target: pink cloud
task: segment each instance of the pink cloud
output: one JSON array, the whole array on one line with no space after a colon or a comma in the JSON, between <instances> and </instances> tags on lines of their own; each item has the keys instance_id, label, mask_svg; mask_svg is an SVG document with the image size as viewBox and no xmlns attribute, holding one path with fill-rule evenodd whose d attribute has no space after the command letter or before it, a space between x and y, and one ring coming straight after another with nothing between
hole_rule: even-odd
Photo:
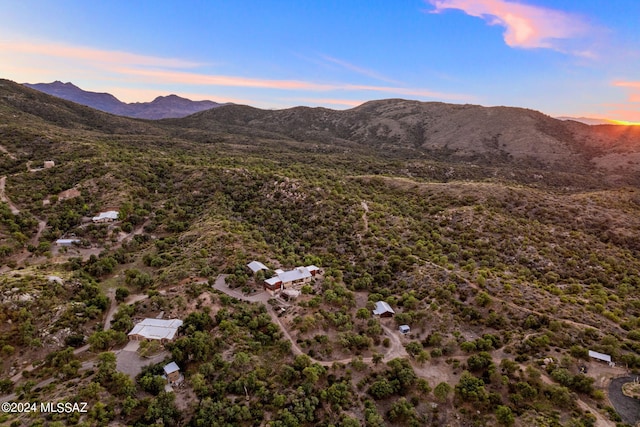
<instances>
[{"instance_id":1,"label":"pink cloud","mask_svg":"<svg viewBox=\"0 0 640 427\"><path fill-rule=\"evenodd\" d=\"M546 48L562 50L557 42L562 39L572 39L586 34L590 27L578 17L556 10L502 0L428 0L435 8L432 13L440 13L448 9L456 9L464 11L468 15L483 19L491 25L499 25L505 27L504 39L506 44L511 47L530 48ZM576 52L583 57L585 52Z\"/></svg>"},{"instance_id":2,"label":"pink cloud","mask_svg":"<svg viewBox=\"0 0 640 427\"><path fill-rule=\"evenodd\" d=\"M640 89L640 81L617 81L613 82L613 85L619 87L625 87L635 89Z\"/></svg>"},{"instance_id":3,"label":"pink cloud","mask_svg":"<svg viewBox=\"0 0 640 427\"><path fill-rule=\"evenodd\" d=\"M0 38L0 64L4 64L3 71L6 78L35 82L58 79L62 76L79 84L88 81L92 82L93 88L86 86L90 90L97 90L96 81L102 81L101 87L111 86L110 91L128 101L160 95L160 90L150 89L146 92L126 88L134 84L142 84L147 87L160 84L179 84L183 86L203 86L237 88L254 88L303 92L357 92L382 93L386 96L473 102L474 98L470 95L432 91L427 89L406 87L389 80L387 85L367 85L336 82L320 82L290 79L278 79L212 74L192 70L204 64L176 58L168 58L84 47L51 42L41 42L30 40L9 40ZM360 74L384 80L384 76L331 57L325 57L325 60ZM218 98L217 101L223 102L252 101L247 100ZM368 98L373 97L359 93L350 96ZM326 98L336 100L342 96L332 94ZM336 104L354 106L354 102ZM121 84L119 89L112 87Z\"/></svg>"},{"instance_id":4,"label":"pink cloud","mask_svg":"<svg viewBox=\"0 0 640 427\"><path fill-rule=\"evenodd\" d=\"M611 84L615 87L621 87L626 92L627 98L627 104L624 106L629 109L625 114L624 120L640 121L640 111L635 111L632 109L637 109L637 106L632 104L640 103L640 81L616 81ZM630 115L634 117L634 119L629 119Z\"/></svg>"},{"instance_id":5,"label":"pink cloud","mask_svg":"<svg viewBox=\"0 0 640 427\"><path fill-rule=\"evenodd\" d=\"M78 46L74 46L58 43L46 43L27 41L0 41L0 49L5 53L10 53L53 57L102 64L125 64L137 66L148 66L174 68L190 68L202 65L195 62L172 58L167 58L136 54L127 52L104 50Z\"/></svg>"},{"instance_id":6,"label":"pink cloud","mask_svg":"<svg viewBox=\"0 0 640 427\"><path fill-rule=\"evenodd\" d=\"M213 75L189 72L126 68L117 68L118 73L125 75L144 77L146 82L151 79L156 83L174 83L194 85L207 85L233 87L244 87L287 90L304 90L320 92L327 91L362 91L379 92L400 95L456 100L471 100L468 95L437 92L424 89L368 85L318 83L305 81L295 80L262 79L234 76Z\"/></svg>"},{"instance_id":7,"label":"pink cloud","mask_svg":"<svg viewBox=\"0 0 640 427\"><path fill-rule=\"evenodd\" d=\"M358 106L362 104L367 101L361 100L340 99L336 98L291 98L287 100L295 102L303 102L307 104L317 105L321 106L328 105L343 106L350 107L354 107Z\"/></svg>"}]
</instances>

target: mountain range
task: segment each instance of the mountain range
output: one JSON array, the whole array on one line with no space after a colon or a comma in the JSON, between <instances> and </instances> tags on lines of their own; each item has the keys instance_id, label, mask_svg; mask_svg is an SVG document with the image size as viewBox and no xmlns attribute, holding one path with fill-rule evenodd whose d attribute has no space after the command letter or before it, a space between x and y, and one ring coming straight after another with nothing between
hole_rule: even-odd
<instances>
[{"instance_id":1,"label":"mountain range","mask_svg":"<svg viewBox=\"0 0 640 427\"><path fill-rule=\"evenodd\" d=\"M393 99L368 102L349 110L339 111L322 108L297 107L283 110L263 110L247 106L235 105L205 111L177 120L169 120L172 124L205 131L224 132L257 136L286 137L299 143L324 144L328 147L360 148L367 147L385 155L396 155L405 158L421 158L472 163L478 165L509 165L513 167L527 166L559 171L593 172L594 168L611 171L621 168L637 170L640 162L640 127L609 125L591 126L574 121L559 120L533 110L509 107L485 107L477 105L461 105Z\"/></svg>"},{"instance_id":2,"label":"mountain range","mask_svg":"<svg viewBox=\"0 0 640 427\"><path fill-rule=\"evenodd\" d=\"M24 83L24 86L64 99L102 111L118 115L135 118L150 119L177 118L182 117L201 111L225 105L208 100L200 101L194 101L174 95L160 96L149 102L124 103L111 94L86 91L69 82L55 81L51 83L42 83L34 84Z\"/></svg>"},{"instance_id":3,"label":"mountain range","mask_svg":"<svg viewBox=\"0 0 640 427\"><path fill-rule=\"evenodd\" d=\"M393 99L370 101L349 110L334 110L323 108L297 107L280 110L264 110L244 105L223 105L205 101L193 102L176 96L160 97L150 103L124 104L109 94L86 92L69 83L54 82L40 87L61 97L73 93L79 104L93 103L94 108L114 113L128 109L138 109L137 117L169 117L169 111L182 111L180 115L188 114L186 110L216 106L184 117L166 119L156 125L127 122L122 118L98 118L95 110L79 111L77 107L54 105L53 98L35 102L22 102L21 107L59 125L99 127L102 131L119 133L125 128L148 133L165 132L158 129L169 127L173 133L210 142L215 134L219 139L267 139L295 145L300 149L321 151L352 150L405 159L409 158L460 162L485 166L498 165L507 169L536 168L549 171L578 173L592 178L597 171L619 178L621 170L640 171L640 126L587 125L574 120L559 120L534 110L510 107L490 107ZM21 93L18 98L33 98L32 92ZM184 105L183 109L166 107L172 105ZM625 180L636 175L623 174Z\"/></svg>"}]
</instances>

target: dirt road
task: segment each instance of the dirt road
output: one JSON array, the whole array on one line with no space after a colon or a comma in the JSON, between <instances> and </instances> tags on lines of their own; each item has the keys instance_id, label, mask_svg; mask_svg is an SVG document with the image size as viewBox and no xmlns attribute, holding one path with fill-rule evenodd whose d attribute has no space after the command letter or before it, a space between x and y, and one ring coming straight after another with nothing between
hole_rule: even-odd
<instances>
[{"instance_id":1,"label":"dirt road","mask_svg":"<svg viewBox=\"0 0 640 427\"><path fill-rule=\"evenodd\" d=\"M247 296L233 289L229 288L225 281L225 275L219 275L214 283L214 289L218 290L228 295L238 299L250 302L260 302L264 304L274 323L279 326L284 336L291 344L292 352L296 355L305 354L284 326L277 314L267 301L272 298L270 294L265 291L249 296ZM381 325L386 334L390 340L390 346L383 358L384 362L400 357L409 357L399 337L399 332L395 332L385 325ZM317 363L323 366L330 366L336 363L346 364L360 358L358 357L347 358L328 361L322 361L312 358L312 362ZM373 363L373 357L361 358L364 363Z\"/></svg>"},{"instance_id":2,"label":"dirt road","mask_svg":"<svg viewBox=\"0 0 640 427\"><path fill-rule=\"evenodd\" d=\"M6 176L2 176L1 178L0 176L0 201L7 203L13 215L17 215L21 212L20 211L12 202L6 195L5 191L6 185Z\"/></svg>"}]
</instances>

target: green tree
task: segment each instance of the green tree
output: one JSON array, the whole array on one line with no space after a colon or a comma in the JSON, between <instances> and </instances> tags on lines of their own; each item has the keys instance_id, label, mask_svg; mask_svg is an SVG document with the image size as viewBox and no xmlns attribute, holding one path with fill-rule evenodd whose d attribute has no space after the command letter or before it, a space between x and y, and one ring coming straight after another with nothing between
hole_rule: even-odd
<instances>
[{"instance_id":1,"label":"green tree","mask_svg":"<svg viewBox=\"0 0 640 427\"><path fill-rule=\"evenodd\" d=\"M496 418L499 423L505 426L510 426L514 424L515 420L512 410L507 406L499 405L495 412Z\"/></svg>"},{"instance_id":2,"label":"green tree","mask_svg":"<svg viewBox=\"0 0 640 427\"><path fill-rule=\"evenodd\" d=\"M464 371L461 376L459 382L455 387L456 395L464 401L471 402L483 402L487 400L488 395L484 386L484 382L480 379L474 376L469 371Z\"/></svg>"},{"instance_id":3,"label":"green tree","mask_svg":"<svg viewBox=\"0 0 640 427\"><path fill-rule=\"evenodd\" d=\"M443 403L447 401L448 397L452 390L452 388L449 384L445 382L441 382L434 388L433 393L437 400Z\"/></svg>"}]
</instances>

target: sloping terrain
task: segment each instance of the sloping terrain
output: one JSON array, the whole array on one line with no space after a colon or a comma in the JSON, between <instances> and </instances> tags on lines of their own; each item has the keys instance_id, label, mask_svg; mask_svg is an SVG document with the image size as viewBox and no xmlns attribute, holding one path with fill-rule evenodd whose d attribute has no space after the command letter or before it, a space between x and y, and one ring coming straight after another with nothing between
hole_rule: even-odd
<instances>
[{"instance_id":1,"label":"sloping terrain","mask_svg":"<svg viewBox=\"0 0 640 427\"><path fill-rule=\"evenodd\" d=\"M501 424L530 425L614 425L615 411L607 400L607 379L640 368L640 198L635 170L625 159L611 169L595 167L594 159L636 151L636 129L569 125L528 110L396 101L375 101L345 112L300 108L275 112L230 105L177 120L141 121L102 113L2 80L0 84L0 167L6 203L0 203L0 400L89 402L89 413L42 415L42 424L151 425L161 419L164 425L259 425L268 419L272 426L492 425ZM185 379L183 386L165 394L161 363L146 369L136 379L118 371L115 351L122 349L135 320L160 315L186 321L176 341L166 346L167 361L178 362ZM269 300L268 306L241 301L212 289L222 273L233 290L251 296L262 292L260 277L250 276L244 266L254 258L274 269L314 264L325 272L302 289L298 301ZM397 311L392 319L373 318L370 307L382 299ZM610 368L589 360L588 349L610 354L618 366ZM118 222L95 225L90 218L104 210L119 210ZM0 423L30 424L29 414L1 414ZM409 356L386 360L387 353L396 354L399 341ZM80 240L72 246L57 246L58 237ZM408 336L395 332L401 323L412 326ZM141 352L154 355L158 349L146 344Z\"/></svg>"},{"instance_id":2,"label":"sloping terrain","mask_svg":"<svg viewBox=\"0 0 640 427\"><path fill-rule=\"evenodd\" d=\"M269 111L243 106L231 106L199 113L176 123L192 128L240 132L261 130L275 134L280 134L301 142L324 142L340 146L349 146L354 143L377 149L382 153L400 151L406 155L417 157L427 155L437 159L451 161L471 161L476 165L497 164L514 164L558 170L586 172L603 157L610 155L613 149L618 153L637 153L640 136L640 127L594 126L554 119L535 111L517 108L431 103L393 99L368 102L358 107L343 112L319 108L298 107L285 110ZM617 165L637 170L637 163Z\"/></svg>"}]
</instances>

